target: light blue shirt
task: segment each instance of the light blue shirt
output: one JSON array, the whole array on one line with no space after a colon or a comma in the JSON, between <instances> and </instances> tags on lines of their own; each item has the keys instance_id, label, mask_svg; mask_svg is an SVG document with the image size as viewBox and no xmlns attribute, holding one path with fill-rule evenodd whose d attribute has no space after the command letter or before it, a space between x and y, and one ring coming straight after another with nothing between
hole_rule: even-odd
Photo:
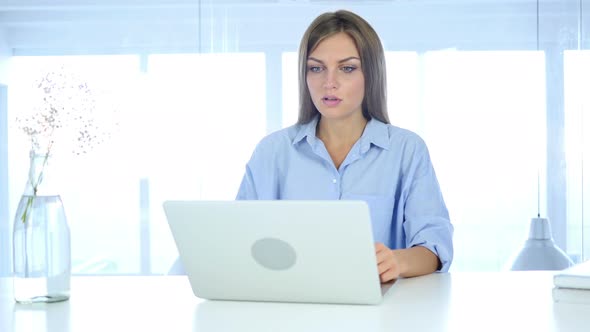
<instances>
[{"instance_id":1,"label":"light blue shirt","mask_svg":"<svg viewBox=\"0 0 590 332\"><path fill-rule=\"evenodd\" d=\"M452 233L453 229L425 143L417 134L373 119L368 122L362 135L352 148L337 170L322 141L316 137L316 127L319 116L312 121L304 125L295 125L275 132L262 139L256 147L247 166L237 197L242 200L365 200L370 208L374 240L394 249L424 246L437 255L442 264L440 271L447 272L453 257Z\"/></svg>"}]
</instances>

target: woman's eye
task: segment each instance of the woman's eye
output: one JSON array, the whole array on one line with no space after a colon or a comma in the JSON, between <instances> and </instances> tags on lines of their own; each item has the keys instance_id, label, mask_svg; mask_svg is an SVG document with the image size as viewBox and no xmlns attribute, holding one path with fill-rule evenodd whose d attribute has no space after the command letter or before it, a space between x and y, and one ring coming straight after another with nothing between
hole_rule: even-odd
<instances>
[{"instance_id":1,"label":"woman's eye","mask_svg":"<svg viewBox=\"0 0 590 332\"><path fill-rule=\"evenodd\" d=\"M352 66L344 66L340 68L342 69L341 70L346 73L350 73L355 70L356 70L356 67Z\"/></svg>"},{"instance_id":2,"label":"woman's eye","mask_svg":"<svg viewBox=\"0 0 590 332\"><path fill-rule=\"evenodd\" d=\"M322 68L319 66L309 66L308 69L311 73L312 72L316 73L321 72Z\"/></svg>"}]
</instances>

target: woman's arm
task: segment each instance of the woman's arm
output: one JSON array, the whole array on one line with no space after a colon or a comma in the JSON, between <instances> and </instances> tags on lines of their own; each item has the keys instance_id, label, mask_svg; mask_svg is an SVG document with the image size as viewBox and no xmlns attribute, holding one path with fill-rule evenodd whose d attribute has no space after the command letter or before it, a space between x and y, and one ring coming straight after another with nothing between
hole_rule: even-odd
<instances>
[{"instance_id":1,"label":"woman's arm","mask_svg":"<svg viewBox=\"0 0 590 332\"><path fill-rule=\"evenodd\" d=\"M411 277L429 274L434 272L440 268L440 262L438 258L433 252L426 248L421 246L416 246L406 249L391 250L382 243L376 243L376 253L378 268L381 281L384 283L400 277Z\"/></svg>"},{"instance_id":2,"label":"woman's arm","mask_svg":"<svg viewBox=\"0 0 590 332\"><path fill-rule=\"evenodd\" d=\"M420 265L425 264L427 269L419 268L406 271L400 276L412 276L424 274L438 270L442 272L448 271L453 257L453 226L450 221L449 214L425 143L419 139L416 143L412 156L405 169L404 188L402 194L403 200L403 230L406 240L405 244L397 244L396 247L408 248L412 254L406 254L403 250L397 257L402 265L409 258L421 258ZM421 252L418 256L414 255L415 251ZM424 258L427 262L421 262ZM434 265L435 269L429 269Z\"/></svg>"}]
</instances>

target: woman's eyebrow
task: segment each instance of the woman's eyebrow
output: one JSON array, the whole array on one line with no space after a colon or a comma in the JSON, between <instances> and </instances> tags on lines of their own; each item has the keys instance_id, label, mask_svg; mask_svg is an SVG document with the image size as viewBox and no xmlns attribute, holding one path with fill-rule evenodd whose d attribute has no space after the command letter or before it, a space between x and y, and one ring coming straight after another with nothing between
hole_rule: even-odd
<instances>
[{"instance_id":1,"label":"woman's eyebrow","mask_svg":"<svg viewBox=\"0 0 590 332\"><path fill-rule=\"evenodd\" d=\"M350 60L356 60L360 61L361 60L357 57L355 56L352 56L348 57L338 61L338 63L341 63L346 62ZM314 61L320 63L320 64L324 64L324 62L320 60L313 57L308 57L308 60Z\"/></svg>"}]
</instances>

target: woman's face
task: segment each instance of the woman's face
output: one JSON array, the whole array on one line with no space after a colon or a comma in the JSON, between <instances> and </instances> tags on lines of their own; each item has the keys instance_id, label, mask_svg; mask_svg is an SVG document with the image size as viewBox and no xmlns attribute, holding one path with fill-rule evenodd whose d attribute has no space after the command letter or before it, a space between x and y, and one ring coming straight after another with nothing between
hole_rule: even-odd
<instances>
[{"instance_id":1,"label":"woman's face","mask_svg":"<svg viewBox=\"0 0 590 332\"><path fill-rule=\"evenodd\" d=\"M309 55L307 61L307 76L306 81L313 103L323 117L330 119L339 119L362 116L362 103L365 93L365 85L359 53L353 40L348 34L341 32L322 40Z\"/></svg>"}]
</instances>

